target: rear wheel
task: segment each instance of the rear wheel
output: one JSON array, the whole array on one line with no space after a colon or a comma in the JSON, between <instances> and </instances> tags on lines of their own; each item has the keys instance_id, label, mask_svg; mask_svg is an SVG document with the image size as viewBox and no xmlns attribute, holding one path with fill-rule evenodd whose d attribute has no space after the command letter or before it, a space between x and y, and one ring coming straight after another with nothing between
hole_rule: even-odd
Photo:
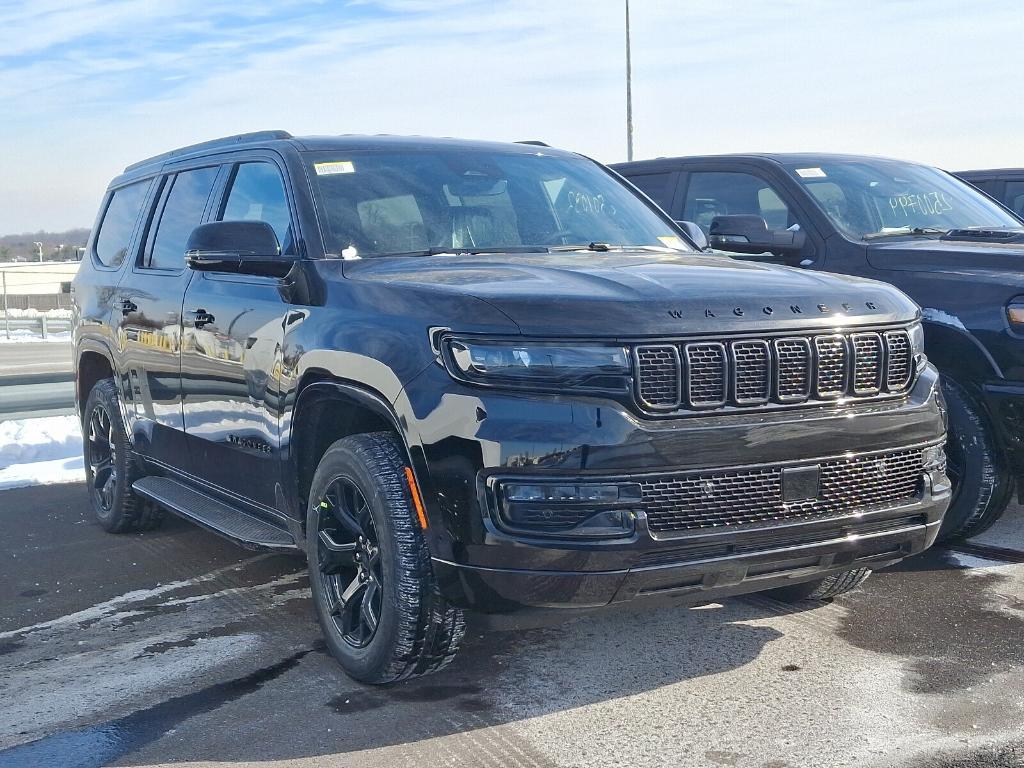
<instances>
[{"instance_id":1,"label":"rear wheel","mask_svg":"<svg viewBox=\"0 0 1024 768\"><path fill-rule=\"evenodd\" d=\"M159 526L163 517L162 510L135 496L130 485L141 476L121 415L117 388L113 379L105 379L96 383L90 393L83 411L83 453L87 483L91 505L96 519L105 530L114 533L153 529Z\"/></svg>"},{"instance_id":2,"label":"rear wheel","mask_svg":"<svg viewBox=\"0 0 1024 768\"><path fill-rule=\"evenodd\" d=\"M387 432L351 436L335 442L322 457L313 480L307 514L307 554L315 609L329 649L350 676L365 683L382 684L433 672L447 665L454 657L465 631L464 613L445 601L434 579L427 547L413 507L405 469L404 453L395 437Z\"/></svg>"},{"instance_id":3,"label":"rear wheel","mask_svg":"<svg viewBox=\"0 0 1024 768\"><path fill-rule=\"evenodd\" d=\"M783 587L767 590L763 594L774 599L784 602L798 602L808 600L827 600L852 590L864 583L871 574L871 570L866 568L859 568L833 574L821 579Z\"/></svg>"},{"instance_id":4,"label":"rear wheel","mask_svg":"<svg viewBox=\"0 0 1024 768\"><path fill-rule=\"evenodd\" d=\"M949 418L949 432L946 448L948 473L953 484L953 497L939 533L939 541L950 541L976 535L991 526L1005 511L1012 495L1013 483L996 445L992 427L983 410L966 390L950 378L944 376L942 380Z\"/></svg>"}]
</instances>

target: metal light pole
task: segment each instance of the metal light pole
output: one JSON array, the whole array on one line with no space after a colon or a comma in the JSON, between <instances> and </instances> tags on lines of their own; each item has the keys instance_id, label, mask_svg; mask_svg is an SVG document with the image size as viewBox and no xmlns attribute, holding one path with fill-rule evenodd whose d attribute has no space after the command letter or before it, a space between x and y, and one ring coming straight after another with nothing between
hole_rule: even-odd
<instances>
[{"instance_id":1,"label":"metal light pole","mask_svg":"<svg viewBox=\"0 0 1024 768\"><path fill-rule=\"evenodd\" d=\"M627 161L633 161L633 130L632 107L631 80L631 58L630 25L629 0L625 0L626 58L626 122L627 144Z\"/></svg>"},{"instance_id":2,"label":"metal light pole","mask_svg":"<svg viewBox=\"0 0 1024 768\"><path fill-rule=\"evenodd\" d=\"M36 241L32 243L36 248L39 261L42 262L44 261L43 252L43 242Z\"/></svg>"}]
</instances>

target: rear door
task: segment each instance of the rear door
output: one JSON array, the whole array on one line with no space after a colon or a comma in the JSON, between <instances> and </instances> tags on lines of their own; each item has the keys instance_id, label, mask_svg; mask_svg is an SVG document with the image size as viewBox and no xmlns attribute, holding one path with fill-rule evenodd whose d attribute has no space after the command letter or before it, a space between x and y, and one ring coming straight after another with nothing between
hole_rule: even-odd
<instances>
[{"instance_id":1,"label":"rear door","mask_svg":"<svg viewBox=\"0 0 1024 768\"><path fill-rule=\"evenodd\" d=\"M150 459L175 470L188 471L189 465L184 436L180 376L181 307L186 287L192 275L185 265L185 246L189 234L205 217L219 171L216 165L165 173L159 180L159 189L149 213L141 247L118 286L114 304L114 320L117 326L118 353L121 359L123 375L127 377L126 408L136 451Z\"/></svg>"},{"instance_id":2,"label":"rear door","mask_svg":"<svg viewBox=\"0 0 1024 768\"><path fill-rule=\"evenodd\" d=\"M284 328L291 318L292 307L284 298L284 282L277 278L197 271L189 285L185 299L182 344L182 375L184 422L194 475L227 492L270 509L276 508L275 489L280 480L280 381ZM226 166L226 182L211 215L211 220L256 220L268 222L276 232L283 259L296 256L297 228L283 167L271 153L257 153Z\"/></svg>"}]
</instances>

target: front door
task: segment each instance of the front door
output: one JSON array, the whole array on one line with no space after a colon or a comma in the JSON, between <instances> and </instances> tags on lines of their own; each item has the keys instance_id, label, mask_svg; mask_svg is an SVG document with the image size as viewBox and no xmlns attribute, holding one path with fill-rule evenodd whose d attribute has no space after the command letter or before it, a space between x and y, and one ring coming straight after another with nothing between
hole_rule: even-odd
<instances>
[{"instance_id":1,"label":"front door","mask_svg":"<svg viewBox=\"0 0 1024 768\"><path fill-rule=\"evenodd\" d=\"M182 377L184 420L194 474L246 500L275 509L275 488L280 481L279 384L284 329L290 307L283 298L280 279L207 272L195 274L185 295L182 346ZM213 216L215 220L261 220L274 227L284 258L294 255L295 230L282 173L271 159L239 163L233 166L224 196Z\"/></svg>"},{"instance_id":2,"label":"front door","mask_svg":"<svg viewBox=\"0 0 1024 768\"><path fill-rule=\"evenodd\" d=\"M118 326L118 342L124 381L125 405L136 452L176 470L188 471L188 456L184 438L180 380L180 348L182 300L193 273L186 267L184 254L187 238L193 228L201 223L218 173L218 167L203 167L166 175L160 181L161 186L148 220L142 247L134 263L119 283L113 309Z\"/></svg>"}]
</instances>

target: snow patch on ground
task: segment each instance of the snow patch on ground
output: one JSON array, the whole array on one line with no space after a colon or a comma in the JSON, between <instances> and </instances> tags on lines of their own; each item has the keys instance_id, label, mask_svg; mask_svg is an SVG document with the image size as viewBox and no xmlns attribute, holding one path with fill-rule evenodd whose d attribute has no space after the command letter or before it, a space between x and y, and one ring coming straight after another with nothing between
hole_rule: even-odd
<instances>
[{"instance_id":1,"label":"snow patch on ground","mask_svg":"<svg viewBox=\"0 0 1024 768\"><path fill-rule=\"evenodd\" d=\"M84 480L84 468L80 424L74 415L0 421L0 490L25 486L57 483L76 482Z\"/></svg>"},{"instance_id":2,"label":"snow patch on ground","mask_svg":"<svg viewBox=\"0 0 1024 768\"><path fill-rule=\"evenodd\" d=\"M46 342L69 343L72 339L71 331L51 332L44 338L38 331L27 329L12 329L8 339L3 327L2 322L0 322L0 344L11 343L30 343Z\"/></svg>"}]
</instances>

